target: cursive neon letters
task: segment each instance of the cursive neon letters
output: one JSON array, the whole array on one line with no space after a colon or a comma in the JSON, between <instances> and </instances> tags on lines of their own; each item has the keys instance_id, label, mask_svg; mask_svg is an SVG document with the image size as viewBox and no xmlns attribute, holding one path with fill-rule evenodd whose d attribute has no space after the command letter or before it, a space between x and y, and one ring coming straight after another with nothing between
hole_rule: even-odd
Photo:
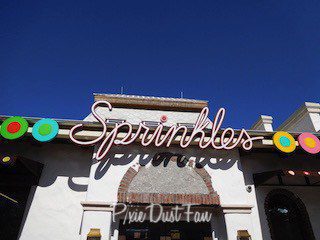
<instances>
[{"instance_id":1,"label":"cursive neon letters","mask_svg":"<svg viewBox=\"0 0 320 240\"><path fill-rule=\"evenodd\" d=\"M76 133L82 130L84 124L78 124L71 128L69 135L71 140L75 143L81 145L93 145L101 142L96 154L96 159L99 160L103 159L109 151L113 145L128 145L139 139L142 146L147 146L153 143L156 147L164 146L169 147L174 140L178 137L180 137L179 141L180 147L184 148L188 147L197 137L198 140L198 146L202 149L208 148L229 150L235 148L241 144L241 147L246 150L250 150L253 146L253 141L262 140L263 136L251 137L245 129L242 129L237 137L235 135L235 130L231 128L224 129L219 138L217 135L223 122L225 115L225 109L220 107L213 121L208 120L209 110L207 107L202 109L192 130L191 135L187 136L188 130L186 126L182 126L172 125L166 132L162 131L164 127L161 121L154 131L153 131L142 122L139 124L138 128L134 133L132 124L125 122L115 125L111 131L107 134L107 125L102 117L96 112L96 108L103 105L107 107L110 112L113 109L110 103L106 101L97 101L92 105L91 110L93 115L98 122L100 122L103 128L100 136L93 140L89 141L80 141L75 138ZM125 136L121 139L117 139L118 133L125 128ZM211 132L210 137L206 136L205 129L207 129L211 125Z\"/></svg>"}]
</instances>

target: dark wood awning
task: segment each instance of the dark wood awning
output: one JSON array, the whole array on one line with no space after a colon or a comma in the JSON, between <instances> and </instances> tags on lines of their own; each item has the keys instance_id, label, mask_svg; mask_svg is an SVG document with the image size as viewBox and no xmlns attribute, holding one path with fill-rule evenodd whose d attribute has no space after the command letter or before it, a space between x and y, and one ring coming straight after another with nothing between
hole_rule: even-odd
<instances>
[{"instance_id":1,"label":"dark wood awning","mask_svg":"<svg viewBox=\"0 0 320 240\"><path fill-rule=\"evenodd\" d=\"M20 157L12 156L5 156L11 159L7 162L1 161L0 168L0 179L1 177L0 186L28 186L37 185L41 175L43 164L32 160ZM3 156L0 157L3 159Z\"/></svg>"},{"instance_id":2,"label":"dark wood awning","mask_svg":"<svg viewBox=\"0 0 320 240\"><path fill-rule=\"evenodd\" d=\"M275 170L277 171L272 171L257 173L253 174L254 183L256 187L261 186L307 186L320 187L320 170L319 172L315 171L299 170Z\"/></svg>"}]
</instances>

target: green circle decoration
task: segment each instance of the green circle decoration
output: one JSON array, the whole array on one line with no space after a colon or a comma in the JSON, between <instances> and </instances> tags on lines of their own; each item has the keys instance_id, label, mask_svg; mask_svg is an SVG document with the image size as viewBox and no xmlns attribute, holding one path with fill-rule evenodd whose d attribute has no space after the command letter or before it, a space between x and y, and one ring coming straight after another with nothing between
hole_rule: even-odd
<instances>
[{"instance_id":1,"label":"green circle decoration","mask_svg":"<svg viewBox=\"0 0 320 240\"><path fill-rule=\"evenodd\" d=\"M47 135L51 132L52 128L50 124L44 124L40 126L38 130L39 134L43 136L46 136Z\"/></svg>"},{"instance_id":2,"label":"green circle decoration","mask_svg":"<svg viewBox=\"0 0 320 240\"><path fill-rule=\"evenodd\" d=\"M3 138L11 140L17 139L21 137L27 132L28 128L28 122L23 118L19 116L15 116L7 119L2 123L1 129L0 131Z\"/></svg>"}]
</instances>

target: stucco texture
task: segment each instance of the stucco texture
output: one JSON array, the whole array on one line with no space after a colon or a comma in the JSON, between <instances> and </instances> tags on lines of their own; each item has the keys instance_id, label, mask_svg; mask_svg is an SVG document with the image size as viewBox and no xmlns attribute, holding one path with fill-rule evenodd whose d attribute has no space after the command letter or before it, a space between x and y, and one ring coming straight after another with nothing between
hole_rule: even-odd
<instances>
[{"instance_id":1,"label":"stucco texture","mask_svg":"<svg viewBox=\"0 0 320 240\"><path fill-rule=\"evenodd\" d=\"M169 161L166 167L162 164L158 166L151 165L148 167L141 167L137 174L134 178L129 186L128 192L141 193L152 193L175 194L209 194L209 191L200 175L195 172L194 169L188 166L180 167L177 166L177 162Z\"/></svg>"}]
</instances>

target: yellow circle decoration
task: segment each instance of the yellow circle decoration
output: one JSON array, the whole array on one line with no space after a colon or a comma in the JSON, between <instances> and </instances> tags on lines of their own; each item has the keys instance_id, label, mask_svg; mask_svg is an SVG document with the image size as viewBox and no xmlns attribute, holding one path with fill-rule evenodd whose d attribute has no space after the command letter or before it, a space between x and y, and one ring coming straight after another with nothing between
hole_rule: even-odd
<instances>
[{"instance_id":1,"label":"yellow circle decoration","mask_svg":"<svg viewBox=\"0 0 320 240\"><path fill-rule=\"evenodd\" d=\"M296 145L295 140L292 135L287 132L281 131L274 133L273 139L274 145L281 151L286 153L290 153L294 151L296 149Z\"/></svg>"}]
</instances>

